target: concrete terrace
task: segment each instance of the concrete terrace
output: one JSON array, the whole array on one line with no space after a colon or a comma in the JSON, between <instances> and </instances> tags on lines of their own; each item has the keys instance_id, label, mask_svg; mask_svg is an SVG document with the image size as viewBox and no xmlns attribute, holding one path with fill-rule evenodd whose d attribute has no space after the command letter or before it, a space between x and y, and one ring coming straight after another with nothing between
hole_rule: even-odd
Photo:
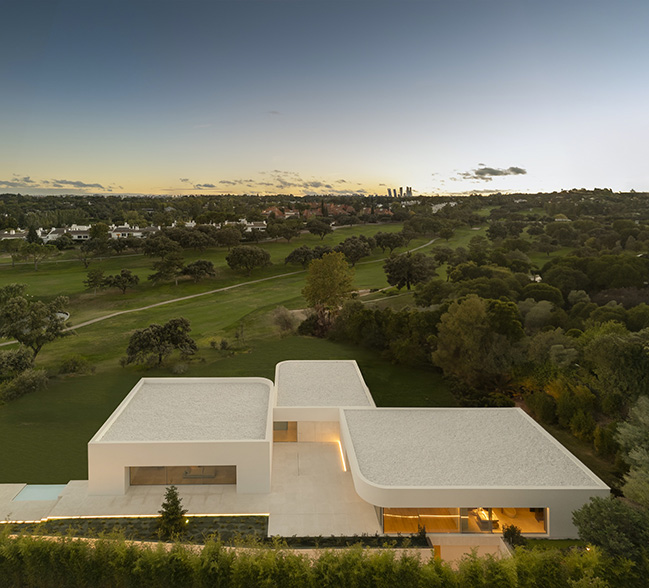
<instances>
[{"instance_id":1,"label":"concrete terrace","mask_svg":"<svg viewBox=\"0 0 649 588\"><path fill-rule=\"evenodd\" d=\"M190 514L269 514L269 534L285 536L300 535L322 536L335 535L373 534L382 532L374 507L361 499L355 492L350 472L343 469L338 443L285 443L275 445L273 452L273 476L270 494L238 494L235 487L229 485L179 486L179 493ZM26 486L22 484L0 485L0 520L19 521L31 521L54 517L129 515L157 515L166 487L154 486L132 486L124 496L88 496L88 481L71 481L57 500L31 501L11 501Z\"/></svg>"}]
</instances>

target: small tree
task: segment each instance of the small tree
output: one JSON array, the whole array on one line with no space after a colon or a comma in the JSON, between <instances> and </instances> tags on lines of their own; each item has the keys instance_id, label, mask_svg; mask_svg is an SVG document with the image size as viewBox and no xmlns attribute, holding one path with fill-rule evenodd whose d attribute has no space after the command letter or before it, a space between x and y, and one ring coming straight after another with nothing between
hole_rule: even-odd
<instances>
[{"instance_id":1,"label":"small tree","mask_svg":"<svg viewBox=\"0 0 649 588\"><path fill-rule=\"evenodd\" d=\"M149 257L155 257L164 258L173 253L182 253L182 248L178 243L161 233L157 233L157 234L144 240L143 249L145 255Z\"/></svg>"},{"instance_id":2,"label":"small tree","mask_svg":"<svg viewBox=\"0 0 649 588\"><path fill-rule=\"evenodd\" d=\"M252 270L258 267L264 267L271 264L270 259L270 255L267 251L256 246L245 246L240 246L234 247L226 257L227 262L229 267L234 270L244 270L247 276L251 275Z\"/></svg>"},{"instance_id":3,"label":"small tree","mask_svg":"<svg viewBox=\"0 0 649 588\"><path fill-rule=\"evenodd\" d=\"M425 282L436 275L436 264L432 258L422 253L414 253L408 252L407 254L395 256L391 255L385 262L383 267L389 284L396 287L400 290L405 285L409 291L412 285Z\"/></svg>"},{"instance_id":4,"label":"small tree","mask_svg":"<svg viewBox=\"0 0 649 588\"><path fill-rule=\"evenodd\" d=\"M352 268L358 260L371 254L371 249L370 245L359 237L353 236L347 238L334 249L335 251L342 252L347 260L351 264Z\"/></svg>"},{"instance_id":5,"label":"small tree","mask_svg":"<svg viewBox=\"0 0 649 588\"><path fill-rule=\"evenodd\" d=\"M106 278L103 270L99 269L90 269L87 274L87 278L84 282L87 288L94 290L94 294L97 295L97 290L103 288L107 285L106 282Z\"/></svg>"},{"instance_id":6,"label":"small tree","mask_svg":"<svg viewBox=\"0 0 649 588\"><path fill-rule=\"evenodd\" d=\"M384 252L386 248L392 253L395 249L399 247L404 246L405 242L403 236L399 233L393 233L379 232L374 236L377 246Z\"/></svg>"},{"instance_id":7,"label":"small tree","mask_svg":"<svg viewBox=\"0 0 649 588\"><path fill-rule=\"evenodd\" d=\"M285 264L291 263L300 264L304 269L308 265L311 260L315 257L314 252L309 246L303 245L293 250L284 260Z\"/></svg>"},{"instance_id":8,"label":"small tree","mask_svg":"<svg viewBox=\"0 0 649 588\"><path fill-rule=\"evenodd\" d=\"M42 261L58 253L57 248L52 245L44 245L34 242L24 244L22 250L25 257L29 258L33 261L35 270L38 271L38 264Z\"/></svg>"},{"instance_id":9,"label":"small tree","mask_svg":"<svg viewBox=\"0 0 649 588\"><path fill-rule=\"evenodd\" d=\"M216 237L217 242L221 246L227 247L229 251L233 247L237 246L241 242L242 235L239 229L235 227L231 226L225 226L217 232Z\"/></svg>"},{"instance_id":10,"label":"small tree","mask_svg":"<svg viewBox=\"0 0 649 588\"><path fill-rule=\"evenodd\" d=\"M327 235L333 232L333 230L329 224L321 220L317 219L313 219L307 223L306 227L311 234L319 236L321 240Z\"/></svg>"},{"instance_id":11,"label":"small tree","mask_svg":"<svg viewBox=\"0 0 649 588\"><path fill-rule=\"evenodd\" d=\"M112 276L107 276L105 280L105 284L110 287L114 287L119 288L124 295L127 288L134 288L139 282L139 277L131 272L131 270L126 269L122 269L119 274Z\"/></svg>"},{"instance_id":12,"label":"small tree","mask_svg":"<svg viewBox=\"0 0 649 588\"><path fill-rule=\"evenodd\" d=\"M342 305L345 299L349 297L353 288L353 271L348 265L343 252L333 252L324 255L321 259L313 259L309 265L305 287L302 291L302 294L309 304L316 311L321 328L326 331L330 322L331 317Z\"/></svg>"},{"instance_id":13,"label":"small tree","mask_svg":"<svg viewBox=\"0 0 649 588\"><path fill-rule=\"evenodd\" d=\"M10 284L0 290L0 336L15 339L32 350L34 359L45 344L63 336L64 321L66 317L64 310L68 303L68 298L60 296L48 303L33 300L22 295L25 289L23 285Z\"/></svg>"},{"instance_id":14,"label":"small tree","mask_svg":"<svg viewBox=\"0 0 649 588\"><path fill-rule=\"evenodd\" d=\"M172 319L163 325L153 324L146 328L137 330L132 334L126 351L127 355L123 361L123 365L141 361L156 361L156 365L160 365L164 359L176 349L184 355L193 355L197 350L196 342L187 334L191 331L190 322L186 319L181 317Z\"/></svg>"},{"instance_id":15,"label":"small tree","mask_svg":"<svg viewBox=\"0 0 649 588\"><path fill-rule=\"evenodd\" d=\"M198 282L203 279L210 277L215 277L216 273L213 263L207 260L198 260L189 264L183 268L182 273L191 277L194 282Z\"/></svg>"},{"instance_id":16,"label":"small tree","mask_svg":"<svg viewBox=\"0 0 649 588\"><path fill-rule=\"evenodd\" d=\"M30 244L37 244L42 245L43 241L40 236L38 231L34 225L29 227L27 236L26 237L26 242Z\"/></svg>"},{"instance_id":17,"label":"small tree","mask_svg":"<svg viewBox=\"0 0 649 588\"><path fill-rule=\"evenodd\" d=\"M157 271L153 274L149 275L147 279L156 282L174 280L176 285L178 284L178 277L183 274L184 266L184 259L182 253L171 253L159 260L153 263L153 269Z\"/></svg>"},{"instance_id":18,"label":"small tree","mask_svg":"<svg viewBox=\"0 0 649 588\"><path fill-rule=\"evenodd\" d=\"M179 497L176 485L171 485L166 489L165 498L159 511L160 517L158 524L158 534L160 538L164 540L171 539L176 539L184 535L186 522L185 516L187 509L182 508L182 499Z\"/></svg>"},{"instance_id":19,"label":"small tree","mask_svg":"<svg viewBox=\"0 0 649 588\"><path fill-rule=\"evenodd\" d=\"M14 267L16 262L21 260L25 255L23 248L25 242L20 239L4 239L0 241L0 250L10 255L12 262L12 267Z\"/></svg>"}]
</instances>

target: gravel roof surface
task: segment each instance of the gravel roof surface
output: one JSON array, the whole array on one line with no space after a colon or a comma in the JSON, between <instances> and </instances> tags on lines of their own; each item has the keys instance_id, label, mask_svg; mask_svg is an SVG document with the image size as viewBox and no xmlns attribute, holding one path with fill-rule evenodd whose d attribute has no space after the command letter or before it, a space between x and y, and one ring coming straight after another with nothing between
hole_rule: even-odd
<instances>
[{"instance_id":1,"label":"gravel roof surface","mask_svg":"<svg viewBox=\"0 0 649 588\"><path fill-rule=\"evenodd\" d=\"M450 487L601 487L601 483L571 459L570 454L547 437L521 409L488 409L451 409L361 410L349 409L344 412L361 472L370 482L387 486Z\"/></svg>"},{"instance_id":2,"label":"gravel roof surface","mask_svg":"<svg viewBox=\"0 0 649 588\"><path fill-rule=\"evenodd\" d=\"M352 360L330 361L289 361L279 364L276 380L277 388L277 406L372 406L366 394L364 384L357 368L356 362Z\"/></svg>"},{"instance_id":3,"label":"gravel roof surface","mask_svg":"<svg viewBox=\"0 0 649 588\"><path fill-rule=\"evenodd\" d=\"M121 413L98 441L189 441L265 439L271 386L260 382L202 381L198 380L194 383L151 383L145 381Z\"/></svg>"}]
</instances>

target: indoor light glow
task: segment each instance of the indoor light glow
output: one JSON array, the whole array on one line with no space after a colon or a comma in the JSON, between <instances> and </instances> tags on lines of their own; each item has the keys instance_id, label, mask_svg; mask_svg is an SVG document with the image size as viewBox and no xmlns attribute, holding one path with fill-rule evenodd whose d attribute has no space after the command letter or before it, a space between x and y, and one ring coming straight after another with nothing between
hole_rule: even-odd
<instances>
[{"instance_id":1,"label":"indoor light glow","mask_svg":"<svg viewBox=\"0 0 649 588\"><path fill-rule=\"evenodd\" d=\"M342 468L343 466L343 471L346 472L347 470L342 447L340 440L338 440L337 443L338 445L341 458Z\"/></svg>"}]
</instances>

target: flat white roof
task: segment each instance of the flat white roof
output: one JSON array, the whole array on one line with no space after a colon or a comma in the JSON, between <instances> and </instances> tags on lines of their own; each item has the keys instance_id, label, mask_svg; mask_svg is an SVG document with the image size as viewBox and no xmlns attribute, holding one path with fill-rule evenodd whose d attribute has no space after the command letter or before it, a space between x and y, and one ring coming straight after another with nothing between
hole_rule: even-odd
<instances>
[{"instance_id":1,"label":"flat white roof","mask_svg":"<svg viewBox=\"0 0 649 588\"><path fill-rule=\"evenodd\" d=\"M138 383L100 430L91 442L203 441L252 440L265 440L270 412L272 389L272 382L262 378L144 378Z\"/></svg>"},{"instance_id":2,"label":"flat white roof","mask_svg":"<svg viewBox=\"0 0 649 588\"><path fill-rule=\"evenodd\" d=\"M276 367L277 406L286 407L335 407L346 406L373 407L374 403L356 362L352 360L298 360L280 362Z\"/></svg>"},{"instance_id":3,"label":"flat white roof","mask_svg":"<svg viewBox=\"0 0 649 588\"><path fill-rule=\"evenodd\" d=\"M448 408L431 409L419 408L415 409L377 409L373 410L345 409L344 414L353 447L347 451L353 451L361 473L372 484L391 487L553 488L606 488L605 484L519 408Z\"/></svg>"}]
</instances>

